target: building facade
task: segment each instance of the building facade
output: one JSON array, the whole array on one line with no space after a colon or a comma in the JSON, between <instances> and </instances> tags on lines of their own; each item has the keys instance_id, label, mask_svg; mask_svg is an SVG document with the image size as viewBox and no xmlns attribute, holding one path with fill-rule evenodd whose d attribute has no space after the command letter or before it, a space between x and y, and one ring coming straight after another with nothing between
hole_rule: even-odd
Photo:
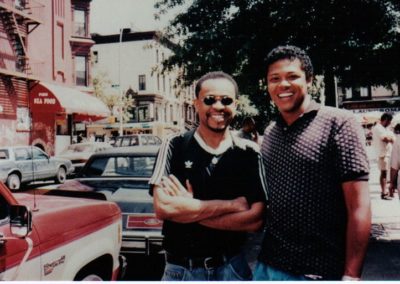
<instances>
[{"instance_id":1,"label":"building facade","mask_svg":"<svg viewBox=\"0 0 400 284\"><path fill-rule=\"evenodd\" d=\"M62 149L71 143L80 130L85 133L85 125L89 122L109 115L109 111L105 105L91 95L92 89L90 85L90 48L94 43L91 39L89 31L90 0L0 0L1 16L0 31L3 35L0 40L1 51L0 90L0 103L6 111L0 113L1 127L7 128L5 132L11 133L0 140L0 145L20 144L25 145L29 144L36 145L52 155L59 153ZM85 107L89 104L96 107Z\"/></svg>"},{"instance_id":2,"label":"building facade","mask_svg":"<svg viewBox=\"0 0 400 284\"><path fill-rule=\"evenodd\" d=\"M0 0L0 130L2 134L0 137L0 146L20 144L21 145L28 145L30 138L30 126L29 93L30 86L38 82L38 78L33 73L31 67L30 56L28 48L28 38L30 34L42 24L41 9L30 6L24 1Z\"/></svg>"},{"instance_id":3,"label":"building facade","mask_svg":"<svg viewBox=\"0 0 400 284\"><path fill-rule=\"evenodd\" d=\"M352 88L344 88L339 86L337 89L338 96L340 104L338 106L351 110L356 113L379 112L400 112L400 102L399 89L397 84L392 84L389 88L382 86L375 86Z\"/></svg>"},{"instance_id":4,"label":"building facade","mask_svg":"<svg viewBox=\"0 0 400 284\"><path fill-rule=\"evenodd\" d=\"M123 95L131 94L134 100L134 104L131 113L131 120L122 124L124 134L138 133L152 133L160 137L164 137L170 133L180 131L191 124L187 122L195 119L193 104L194 92L193 87L182 88L174 85L178 72L175 70L167 72L162 72L162 62L171 54L170 50L160 44L158 35L155 31L141 32L133 32L123 29L120 34L106 35L93 35L93 39L96 43L92 49L93 58L92 62L93 76L103 76L103 80L108 80L108 85L103 92L110 94ZM120 125L117 113L117 123L93 124L90 129L97 134L118 135Z\"/></svg>"},{"instance_id":5,"label":"building facade","mask_svg":"<svg viewBox=\"0 0 400 284\"><path fill-rule=\"evenodd\" d=\"M339 86L337 88L337 97L339 100L339 107L347 109L354 113L368 133L369 129L378 121L383 113L388 112L395 115L400 113L400 99L398 85L393 83L390 87L378 86L374 86L351 88L346 88ZM396 120L392 123L398 123L398 116L396 116Z\"/></svg>"}]
</instances>

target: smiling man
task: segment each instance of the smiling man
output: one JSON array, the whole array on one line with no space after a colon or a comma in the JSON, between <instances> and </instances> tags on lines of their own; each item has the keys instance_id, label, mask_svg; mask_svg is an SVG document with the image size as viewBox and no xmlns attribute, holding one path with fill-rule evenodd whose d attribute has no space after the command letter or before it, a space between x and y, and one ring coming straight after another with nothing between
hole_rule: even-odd
<instances>
[{"instance_id":1,"label":"smiling man","mask_svg":"<svg viewBox=\"0 0 400 284\"><path fill-rule=\"evenodd\" d=\"M251 280L252 274L241 250L246 238L246 232L255 231L262 227L266 193L263 163L256 143L237 137L230 132L229 126L236 112L237 84L228 74L221 72L211 72L199 79L195 88L196 97L194 104L199 117L199 128L181 135L175 135L165 141L160 149L152 179L150 180L153 190L155 212L159 218L163 220L164 247L166 252L166 265L163 280L182 281Z\"/></svg>"},{"instance_id":2,"label":"smiling man","mask_svg":"<svg viewBox=\"0 0 400 284\"><path fill-rule=\"evenodd\" d=\"M268 91L280 114L277 121L268 126L265 132L261 150L264 161L269 192L269 212L266 222L266 232L254 276L256 280L353 280L359 280L369 237L371 218L368 179L369 167L365 147L364 136L360 125L350 112L320 105L313 101L308 93L313 77L313 69L310 58L303 50L293 46L280 46L271 51L267 57L267 78Z\"/></svg>"}]
</instances>

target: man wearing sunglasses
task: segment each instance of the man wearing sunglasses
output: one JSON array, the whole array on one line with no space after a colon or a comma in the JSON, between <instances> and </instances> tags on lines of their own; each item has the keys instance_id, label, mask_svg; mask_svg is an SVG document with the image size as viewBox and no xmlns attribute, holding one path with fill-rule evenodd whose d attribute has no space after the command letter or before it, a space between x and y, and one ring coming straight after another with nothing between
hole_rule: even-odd
<instances>
[{"instance_id":1,"label":"man wearing sunglasses","mask_svg":"<svg viewBox=\"0 0 400 284\"><path fill-rule=\"evenodd\" d=\"M166 252L166 265L163 280L177 281L234 280L251 280L252 273L241 251L246 239L246 232L255 231L261 228L266 197L266 188L262 160L257 146L254 142L239 138L231 133L229 126L236 112L236 98L238 94L237 84L228 74L221 72L211 72L199 79L195 88L196 98L194 103L199 119L199 126L194 130L179 135L175 135L166 140L161 147L150 183L153 190L155 212L159 218L163 220L164 247Z\"/></svg>"}]
</instances>

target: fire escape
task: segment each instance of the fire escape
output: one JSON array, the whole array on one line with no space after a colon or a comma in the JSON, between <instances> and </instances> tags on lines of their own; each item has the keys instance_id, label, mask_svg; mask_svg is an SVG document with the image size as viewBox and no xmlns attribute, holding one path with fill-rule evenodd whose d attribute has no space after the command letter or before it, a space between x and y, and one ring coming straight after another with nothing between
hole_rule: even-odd
<instances>
[{"instance_id":1,"label":"fire escape","mask_svg":"<svg viewBox=\"0 0 400 284\"><path fill-rule=\"evenodd\" d=\"M15 54L15 71L8 68L4 68L0 67L0 75L11 77L18 79L32 81L32 80L36 81L37 79L33 77L26 46L26 36L42 23L33 15L33 9L30 5L33 0L15 1L19 4L12 5L4 3L0 1L0 20L2 21L4 29L10 39L14 54ZM40 8L39 6L34 8Z\"/></svg>"}]
</instances>

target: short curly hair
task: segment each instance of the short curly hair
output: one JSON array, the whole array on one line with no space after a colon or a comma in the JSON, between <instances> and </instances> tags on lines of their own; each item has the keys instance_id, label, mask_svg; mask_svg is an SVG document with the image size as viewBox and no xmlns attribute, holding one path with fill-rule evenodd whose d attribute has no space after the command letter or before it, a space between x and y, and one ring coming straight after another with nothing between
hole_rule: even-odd
<instances>
[{"instance_id":1,"label":"short curly hair","mask_svg":"<svg viewBox=\"0 0 400 284\"><path fill-rule=\"evenodd\" d=\"M238 86L235 80L228 74L224 72L220 71L213 71L215 72L211 72L207 73L200 78L197 82L195 88L195 92L196 98L198 98L202 85L205 81L215 79L225 79L229 81L233 84L235 91L235 96L237 99L239 93Z\"/></svg>"},{"instance_id":2,"label":"short curly hair","mask_svg":"<svg viewBox=\"0 0 400 284\"><path fill-rule=\"evenodd\" d=\"M274 63L279 60L286 59L290 59L288 60L293 61L298 58L301 63L301 67L304 71L306 76L307 81L311 80L313 76L313 67L310 58L305 51L298 47L290 45L284 46L279 46L270 51L267 56L266 63L266 73L268 73L269 67Z\"/></svg>"},{"instance_id":3,"label":"short curly hair","mask_svg":"<svg viewBox=\"0 0 400 284\"><path fill-rule=\"evenodd\" d=\"M381 121L385 121L386 120L390 122L391 120L392 122L393 117L392 113L386 112L382 114L380 119Z\"/></svg>"}]
</instances>

